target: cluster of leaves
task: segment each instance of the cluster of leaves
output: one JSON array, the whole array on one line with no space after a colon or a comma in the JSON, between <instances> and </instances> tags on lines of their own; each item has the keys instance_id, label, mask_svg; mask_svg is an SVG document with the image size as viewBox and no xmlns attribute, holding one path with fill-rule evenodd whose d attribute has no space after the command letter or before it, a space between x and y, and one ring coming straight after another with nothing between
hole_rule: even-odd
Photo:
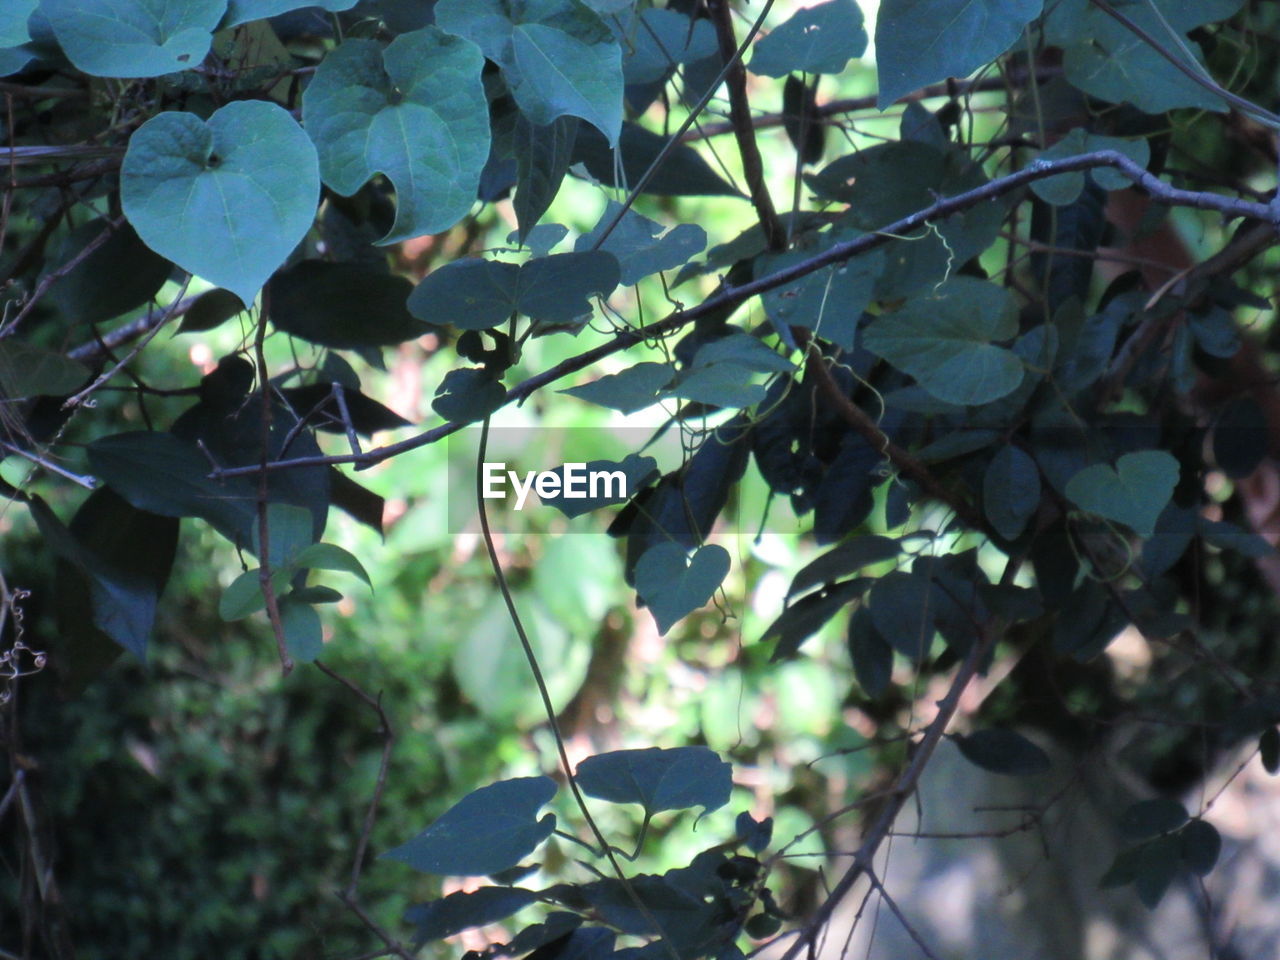
<instances>
[{"instance_id":1,"label":"cluster of leaves","mask_svg":"<svg viewBox=\"0 0 1280 960\"><path fill-rule=\"evenodd\" d=\"M1271 547L1236 523L1207 516L1206 471L1246 478L1266 455L1266 416L1247 393L1206 405L1194 388L1241 354L1236 312L1271 307L1234 272L1270 243L1271 209L1252 195L1185 191L1168 142L1192 125L1275 119L1220 85L1204 54L1250 37L1245 0L1026 0L997 4L940 0L936 17L908 0L884 0L876 24L878 105L998 62L1010 78L1004 126L979 143L968 97L979 84L950 83L937 110L910 103L893 138L824 161L831 129L816 95L867 48L861 11L852 0L830 0L799 10L737 54L729 4L616 0L325 0L322 15L299 0L13 0L0 15L0 68L34 106L7 121L11 156L81 164L34 178L6 209L28 242L3 254L19 302L0 336L5 450L48 466L72 412L128 363L105 367L115 348L182 315L184 333L246 323L242 344L189 390L198 400L160 430L150 428L146 384L135 384L149 428L94 437L86 468L100 484L65 526L43 498L17 488L60 560L59 609L67 649L54 660L82 684L120 647L142 656L176 552L179 519L196 517L260 560L223 594L220 612L230 620L267 608L287 657L313 660L323 647L317 606L341 595L308 579L314 569L367 575L359 559L322 539L331 506L380 531L384 501L337 469L406 454L581 370L593 378L564 388L574 400L626 414L657 407L688 438L688 459L664 474L638 454L613 464L641 487L609 526L625 543L623 574L664 635L717 595L732 567L730 552L707 540L750 466L828 550L794 576L783 612L764 633L775 661L794 657L828 624L844 616L862 705L890 699L901 672L986 667L998 643L1088 662L1131 624L1149 639L1201 649L1180 572L1203 547L1262 557ZM421 940L550 899L578 915L521 943L523 950L568 936L576 948L611 951L611 932L578 922L589 915L626 934L663 934L646 948L699 957L731 944L758 892L756 874L719 852L667 876L530 892L508 887L419 911ZM490 874L508 869L552 833L546 779L499 784L473 796L397 855L433 872ZM1158 230L1170 207L1203 208L1242 222L1226 254L1150 290L1136 269L1103 286L1094 276L1109 194L1136 183L1156 200L1138 230ZM401 444L362 451L359 438L407 424L364 392L354 363L378 368L382 350L428 334L457 353L431 404L443 422ZM413 284L386 256L402 240L449 231L514 190L512 247L466 251ZM753 146L741 69L781 84L783 126L797 164L796 210L775 212ZM1217 857L1203 827L1163 819L1113 877L1157 901L1179 861L1202 873ZM748 184L740 190L675 133L643 125L650 110L690 126L724 82ZM664 225L631 209L641 194L750 201L757 223L714 245L700 224ZM710 285L708 298L643 327L618 316L619 286ZM614 753L579 773L584 792L653 812L657 788ZM569 178L620 191L563 253L568 227L543 221ZM1043 760L1018 736L992 730L961 741L967 757L1000 773L1038 772ZM597 344L517 383L524 355L543 336ZM268 329L302 351L273 376L263 352ZM1266 686L1226 665L1221 680L1256 701ZM160 298L169 304L110 332L98 328ZM325 456L317 431L344 435L352 453ZM600 362L631 347L643 359L609 372ZM734 317L750 299L765 316L755 327ZM1236 734L1274 737L1271 716Z\"/></svg>"}]
</instances>

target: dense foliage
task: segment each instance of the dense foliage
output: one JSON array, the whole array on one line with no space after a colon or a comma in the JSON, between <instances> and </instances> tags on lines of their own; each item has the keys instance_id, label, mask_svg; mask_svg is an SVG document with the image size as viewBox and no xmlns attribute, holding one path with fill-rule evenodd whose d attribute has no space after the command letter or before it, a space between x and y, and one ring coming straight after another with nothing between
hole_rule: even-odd
<instances>
[{"instance_id":1,"label":"dense foliage","mask_svg":"<svg viewBox=\"0 0 1280 960\"><path fill-rule=\"evenodd\" d=\"M875 863L944 740L979 769L1009 778L1060 776L1062 757L1112 752L1115 730L1132 719L1156 731L1114 757L1146 790L1113 811L1121 848L1101 882L1155 907L1178 879L1212 873L1222 844L1205 799L1189 810L1183 792L1241 743L1280 769L1280 675L1265 624L1280 577L1273 549L1279 431L1270 277L1277 255L1277 8L1260 0L882 0L872 30L855 0L799 4L677 0L6 0L0 12L5 188L0 220L0 479L7 501L1 583L5 849L0 955L400 955L456 935L484 956L734 958L767 943L789 960L814 946L857 887L898 908ZM500 460L544 475L527 512L486 497L486 464ZM571 463L625 479L625 489L570 495ZM823 885L812 869L836 835L852 843ZM1071 792L1072 777L1025 815L1036 825ZM1119 668L1114 640L1145 651L1141 670Z\"/></svg>"}]
</instances>

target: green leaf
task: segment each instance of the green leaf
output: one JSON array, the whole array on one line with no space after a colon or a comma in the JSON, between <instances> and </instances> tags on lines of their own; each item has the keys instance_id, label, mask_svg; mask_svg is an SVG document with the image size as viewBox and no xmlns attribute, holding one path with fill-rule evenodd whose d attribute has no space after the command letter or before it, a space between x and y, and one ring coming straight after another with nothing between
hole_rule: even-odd
<instances>
[{"instance_id":1,"label":"green leaf","mask_svg":"<svg viewBox=\"0 0 1280 960\"><path fill-rule=\"evenodd\" d=\"M609 374L589 383L564 389L559 392L629 414L649 406L658 401L658 391L670 383L675 374L674 365L646 362L639 363L616 374Z\"/></svg>"},{"instance_id":2,"label":"green leaf","mask_svg":"<svg viewBox=\"0 0 1280 960\"><path fill-rule=\"evenodd\" d=\"M662 225L628 209L599 248L616 256L620 266L620 283L629 286L651 274L680 267L705 248L707 240L705 230L697 224L679 224L664 233ZM575 250L582 251L594 249L597 239L615 218L622 205L610 199L604 214L591 233L581 236L575 244Z\"/></svg>"},{"instance_id":3,"label":"green leaf","mask_svg":"<svg viewBox=\"0 0 1280 960\"><path fill-rule=\"evenodd\" d=\"M294 569L316 569L349 573L356 576L372 589L370 577L358 558L342 547L329 543L310 543L292 557L290 564Z\"/></svg>"},{"instance_id":4,"label":"green leaf","mask_svg":"<svg viewBox=\"0 0 1280 960\"><path fill-rule=\"evenodd\" d=\"M620 277L619 261L611 254L603 251L554 254L530 260L521 266L518 288L518 310L536 322L548 324L572 324L581 322L592 313L591 297L605 298L617 287Z\"/></svg>"},{"instance_id":5,"label":"green leaf","mask_svg":"<svg viewBox=\"0 0 1280 960\"><path fill-rule=\"evenodd\" d=\"M409 907L405 912L405 920L416 925L415 943L419 945L451 936L464 930L497 922L506 918L538 900L536 893L522 888L504 887L483 887L472 892L457 891L441 899Z\"/></svg>"},{"instance_id":6,"label":"green leaf","mask_svg":"<svg viewBox=\"0 0 1280 960\"><path fill-rule=\"evenodd\" d=\"M0 48L16 47L29 42L28 19L39 4L41 0L6 0L4 6L0 8Z\"/></svg>"},{"instance_id":7,"label":"green leaf","mask_svg":"<svg viewBox=\"0 0 1280 960\"><path fill-rule=\"evenodd\" d=\"M421 336L429 329L406 309L406 301L415 290L410 280L355 262L330 262L318 260L304 260L273 276L269 284L270 319L277 329L315 344L340 349L357 349L395 345Z\"/></svg>"},{"instance_id":8,"label":"green leaf","mask_svg":"<svg viewBox=\"0 0 1280 960\"><path fill-rule=\"evenodd\" d=\"M1128 102L1148 113L1159 114L1182 106L1226 112L1226 102L1186 76L1141 37L1088 0L1058 0L1048 6L1044 29L1046 42L1064 48L1065 77L1077 90L1114 103ZM1162 17L1181 35L1197 26L1229 17L1241 6L1242 0L1210 0L1191 2L1184 0L1155 0ZM1124 5L1124 15L1148 35L1172 47L1164 25L1145 2ZM1186 46L1194 50L1196 45L1188 40ZM1175 49L1174 56L1185 56Z\"/></svg>"},{"instance_id":9,"label":"green leaf","mask_svg":"<svg viewBox=\"0 0 1280 960\"><path fill-rule=\"evenodd\" d=\"M888 687L892 679L893 649L876 628L870 610L864 606L860 606L853 613L848 624L848 644L857 682L871 698L879 697Z\"/></svg>"},{"instance_id":10,"label":"green leaf","mask_svg":"<svg viewBox=\"0 0 1280 960\"><path fill-rule=\"evenodd\" d=\"M269 548L267 562L272 569L281 568L292 563L298 554L315 540L313 518L310 510L304 507L285 503L272 503L267 505L268 544ZM255 523L253 530L252 547L255 554L261 555L258 533L261 525Z\"/></svg>"},{"instance_id":11,"label":"green leaf","mask_svg":"<svg viewBox=\"0 0 1280 960\"><path fill-rule=\"evenodd\" d=\"M597 128L613 146L617 144L622 122L623 84L620 47L607 26L590 8L575 0L440 0L436 7L436 20L444 29L475 42L489 59L497 63L523 115L532 123L545 125L564 115L580 117Z\"/></svg>"},{"instance_id":12,"label":"green leaf","mask_svg":"<svg viewBox=\"0 0 1280 960\"><path fill-rule=\"evenodd\" d=\"M816 271L788 284L765 293L762 298L767 316L785 342L792 342L791 327L801 327L846 350L854 349L856 331L863 312L872 299L877 282L884 269L884 253L878 249L849 261ZM856 238L860 233L850 230L824 232L816 245L780 254L757 257L754 269L756 278L760 279L812 258L836 243Z\"/></svg>"},{"instance_id":13,"label":"green leaf","mask_svg":"<svg viewBox=\"0 0 1280 960\"><path fill-rule=\"evenodd\" d=\"M692 22L686 14L667 8L651 8L640 11L623 42L624 57L623 70L627 85L649 84L664 81L679 64L693 63L716 54L718 48L714 30L710 20L701 18Z\"/></svg>"},{"instance_id":14,"label":"green leaf","mask_svg":"<svg viewBox=\"0 0 1280 960\"><path fill-rule=\"evenodd\" d=\"M1024 368L1016 354L992 341L1009 340L1017 334L1016 307L1007 291L993 284L967 277L956 277L939 286L932 296L911 300L897 313L880 317L866 328L864 346L915 378L930 394L950 403L976 405L992 402L1012 392L1023 382Z\"/></svg>"},{"instance_id":15,"label":"green leaf","mask_svg":"<svg viewBox=\"0 0 1280 960\"><path fill-rule=\"evenodd\" d=\"M90 75L108 77L154 77L199 67L209 52L213 34L226 8L226 0L189 0L176 4L166 0L43 0L41 7L62 49L77 68Z\"/></svg>"},{"instance_id":16,"label":"green leaf","mask_svg":"<svg viewBox=\"0 0 1280 960\"><path fill-rule=\"evenodd\" d=\"M473 791L412 840L386 853L382 857L398 860L426 873L454 876L490 875L513 866L550 836L557 823L553 813L536 820L537 811L555 795L556 783L546 776L500 781Z\"/></svg>"},{"instance_id":17,"label":"green leaf","mask_svg":"<svg viewBox=\"0 0 1280 960\"><path fill-rule=\"evenodd\" d=\"M1041 748L1019 733L1007 729L991 728L977 731L967 736L955 735L953 739L963 756L975 765L992 773L1015 776L1041 774L1052 768L1050 758Z\"/></svg>"},{"instance_id":18,"label":"green leaf","mask_svg":"<svg viewBox=\"0 0 1280 960\"><path fill-rule=\"evenodd\" d=\"M622 491L619 496L590 496L579 498L567 498L562 493L556 496L540 499L544 505L552 506L559 510L567 517L572 518L603 507L626 502L658 474L657 463L654 458L631 453L620 462L608 460L593 460L584 464L586 473L605 471L611 473L620 472L625 479L623 483L612 487L612 491ZM564 466L550 470L563 478ZM598 491L603 494L607 488L602 488Z\"/></svg>"},{"instance_id":19,"label":"green leaf","mask_svg":"<svg viewBox=\"0 0 1280 960\"><path fill-rule=\"evenodd\" d=\"M1073 128L1059 141L1039 154L1039 159L1051 161L1094 151L1111 150L1120 152L1145 169L1149 161L1150 151L1146 140L1131 140L1088 133L1080 128ZM1075 202L1083 190L1087 176L1107 191L1132 187L1132 181L1112 168L1098 168L1091 171L1081 171L1061 174L1032 182L1031 188L1043 201L1063 207Z\"/></svg>"},{"instance_id":20,"label":"green leaf","mask_svg":"<svg viewBox=\"0 0 1280 960\"><path fill-rule=\"evenodd\" d=\"M864 28L861 10L853 0L830 0L810 7L803 8L755 44L748 68L755 74L778 78L794 73L837 74L843 71L849 59L861 57L866 50L868 38Z\"/></svg>"},{"instance_id":21,"label":"green leaf","mask_svg":"<svg viewBox=\"0 0 1280 960\"><path fill-rule=\"evenodd\" d=\"M309 663L314 661L323 651L323 630L319 615L312 605L287 594L278 601L282 630L289 653L296 661Z\"/></svg>"},{"instance_id":22,"label":"green leaf","mask_svg":"<svg viewBox=\"0 0 1280 960\"><path fill-rule=\"evenodd\" d=\"M125 224L112 232L111 236L52 286L49 295L62 314L74 322L94 322L114 318L146 303L158 293L173 271L172 263L155 253L141 241L132 226ZM88 244L110 228L108 221L99 219L85 223L74 229L60 247L57 269L64 269Z\"/></svg>"},{"instance_id":23,"label":"green leaf","mask_svg":"<svg viewBox=\"0 0 1280 960\"><path fill-rule=\"evenodd\" d=\"M730 568L730 556L727 550L717 544L707 544L696 550L691 558L687 557L685 549L677 543L666 542L650 547L636 562L634 577L637 593L650 609L657 623L660 634L665 635L676 622L708 602L722 583Z\"/></svg>"},{"instance_id":24,"label":"green leaf","mask_svg":"<svg viewBox=\"0 0 1280 960\"><path fill-rule=\"evenodd\" d=\"M1225 308L1215 305L1204 311L1188 313L1188 322L1197 344L1203 351L1213 357L1228 359L1232 357L1239 351L1241 344L1240 334L1233 313Z\"/></svg>"},{"instance_id":25,"label":"green leaf","mask_svg":"<svg viewBox=\"0 0 1280 960\"><path fill-rule=\"evenodd\" d=\"M695 368L723 364L731 364L755 373L769 373L790 372L793 368L792 362L764 344L759 338L743 332L735 332L708 342L700 347L694 357L691 367Z\"/></svg>"},{"instance_id":26,"label":"green leaf","mask_svg":"<svg viewBox=\"0 0 1280 960\"><path fill-rule=\"evenodd\" d=\"M1119 829L1123 836L1130 840L1144 840L1175 831L1189 820L1186 810L1180 802L1169 798L1154 798L1132 804L1124 811L1119 820Z\"/></svg>"},{"instance_id":27,"label":"green leaf","mask_svg":"<svg viewBox=\"0 0 1280 960\"><path fill-rule=\"evenodd\" d=\"M606 186L627 188L640 180L666 147L668 138L629 122L623 125L616 152L604 136L589 126L580 128L572 159L583 164L591 176ZM669 152L645 186L644 193L665 196L742 196L733 186L719 176L695 150L687 145L679 145Z\"/></svg>"},{"instance_id":28,"label":"green leaf","mask_svg":"<svg viewBox=\"0 0 1280 960\"><path fill-rule=\"evenodd\" d=\"M516 190L513 205L519 227L518 234L522 242L545 213L554 199L570 166L579 126L579 118L568 116L560 117L548 125L537 125L520 114L516 121L513 135L516 164Z\"/></svg>"},{"instance_id":29,"label":"green leaf","mask_svg":"<svg viewBox=\"0 0 1280 960\"><path fill-rule=\"evenodd\" d=\"M1199 876L1204 876L1211 872L1218 860L1222 844L1220 833L1213 825L1199 818L1194 818L1180 831L1181 845L1181 858L1192 872Z\"/></svg>"},{"instance_id":30,"label":"green leaf","mask_svg":"<svg viewBox=\"0 0 1280 960\"><path fill-rule=\"evenodd\" d=\"M261 590L259 568L255 568L240 574L223 592L219 600L218 611L222 620L230 622L242 619L265 608L265 597Z\"/></svg>"},{"instance_id":31,"label":"green leaf","mask_svg":"<svg viewBox=\"0 0 1280 960\"><path fill-rule=\"evenodd\" d=\"M1181 856L1181 844L1179 836L1163 836L1144 845L1141 849L1133 883L1140 899L1149 910L1157 906L1176 875Z\"/></svg>"},{"instance_id":32,"label":"green leaf","mask_svg":"<svg viewBox=\"0 0 1280 960\"><path fill-rule=\"evenodd\" d=\"M200 295L186 312L176 333L203 332L214 329L247 309L240 298L230 291L218 287Z\"/></svg>"},{"instance_id":33,"label":"green leaf","mask_svg":"<svg viewBox=\"0 0 1280 960\"><path fill-rule=\"evenodd\" d=\"M919 573L900 571L893 571L877 581L872 588L868 601L873 623L880 634L896 651L917 662L923 660L932 646L935 627L936 605L933 601L933 585L929 578Z\"/></svg>"},{"instance_id":34,"label":"green leaf","mask_svg":"<svg viewBox=\"0 0 1280 960\"><path fill-rule=\"evenodd\" d=\"M1041 491L1040 476L1034 460L1019 447L1010 444L1001 448L992 459L985 472L983 486L983 508L988 520L999 535L1008 540L1017 539L1039 506Z\"/></svg>"},{"instance_id":35,"label":"green leaf","mask_svg":"<svg viewBox=\"0 0 1280 960\"><path fill-rule=\"evenodd\" d=\"M179 266L237 294L246 305L252 303L260 288L306 234L314 218L320 188L315 151L300 127L282 107L265 101L233 101L213 113L206 122L191 113L164 112L147 121L131 136L121 172L121 198L125 214L147 245Z\"/></svg>"},{"instance_id":36,"label":"green leaf","mask_svg":"<svg viewBox=\"0 0 1280 960\"><path fill-rule=\"evenodd\" d=\"M483 258L456 259L433 271L418 284L408 299L408 309L413 316L436 325L451 324L461 330L484 330L504 324L518 307L520 265Z\"/></svg>"},{"instance_id":37,"label":"green leaf","mask_svg":"<svg viewBox=\"0 0 1280 960\"><path fill-rule=\"evenodd\" d=\"M446 231L466 215L475 201L481 172L490 149L489 111L480 76L485 58L470 41L429 27L396 37L385 49L372 40L347 39L323 60L302 97L304 125L316 144L323 181L340 195L351 196L378 173L387 176L397 191L396 218L389 232L378 243L388 244L416 236Z\"/></svg>"},{"instance_id":38,"label":"green leaf","mask_svg":"<svg viewBox=\"0 0 1280 960\"><path fill-rule=\"evenodd\" d=\"M1210 545L1223 550L1233 550L1251 558L1259 558L1275 553L1276 549L1264 538L1256 534L1249 533L1235 525L1224 521L1211 521L1199 515L1196 521L1199 534Z\"/></svg>"},{"instance_id":39,"label":"green leaf","mask_svg":"<svg viewBox=\"0 0 1280 960\"><path fill-rule=\"evenodd\" d=\"M760 638L765 641L776 637L778 641L769 661L775 662L795 656L804 641L824 627L839 611L870 588L873 582L870 578L857 578L835 584L829 589L806 595L786 608Z\"/></svg>"},{"instance_id":40,"label":"green leaf","mask_svg":"<svg viewBox=\"0 0 1280 960\"><path fill-rule=\"evenodd\" d=\"M254 20L265 19L306 7L316 7L331 12L345 11L355 6L360 0L228 0L226 14L221 25L224 29Z\"/></svg>"},{"instance_id":41,"label":"green leaf","mask_svg":"<svg viewBox=\"0 0 1280 960\"><path fill-rule=\"evenodd\" d=\"M463 368L448 372L437 390L432 405L433 409L446 420L467 423L481 420L501 407L505 401L506 392L500 381L495 380L485 369Z\"/></svg>"},{"instance_id":42,"label":"green leaf","mask_svg":"<svg viewBox=\"0 0 1280 960\"><path fill-rule=\"evenodd\" d=\"M793 579L786 595L788 599L822 584L831 583L866 566L896 558L901 552L901 544L896 540L888 537L870 535L853 537L812 561L800 570Z\"/></svg>"},{"instance_id":43,"label":"green leaf","mask_svg":"<svg viewBox=\"0 0 1280 960\"><path fill-rule=\"evenodd\" d=\"M621 804L635 803L643 806L646 817L665 811L701 807L704 815L723 806L729 801L732 787L732 766L709 749L700 745L665 749L655 748L620 750L587 758L576 767L576 779L580 789L589 796Z\"/></svg>"},{"instance_id":44,"label":"green leaf","mask_svg":"<svg viewBox=\"0 0 1280 960\"><path fill-rule=\"evenodd\" d=\"M229 537L243 536L246 544L257 515L255 486L242 480L216 481L208 479L209 462L196 446L167 433L140 431L107 436L91 442L87 449L90 470L136 508L167 517L196 516L208 521Z\"/></svg>"},{"instance_id":45,"label":"green leaf","mask_svg":"<svg viewBox=\"0 0 1280 960\"><path fill-rule=\"evenodd\" d=\"M721 363L691 369L682 375L673 386L664 392L664 396L684 399L716 407L735 409L752 406L763 400L766 395L765 385L749 381L751 370L737 364Z\"/></svg>"},{"instance_id":46,"label":"green leaf","mask_svg":"<svg viewBox=\"0 0 1280 960\"><path fill-rule=\"evenodd\" d=\"M1044 0L883 0L878 11L875 39L879 82L878 104L881 110L922 86L952 77L963 78L994 60L1016 42L1026 25L1040 14Z\"/></svg>"},{"instance_id":47,"label":"green leaf","mask_svg":"<svg viewBox=\"0 0 1280 960\"><path fill-rule=\"evenodd\" d=\"M1267 773L1274 776L1280 769L1280 728L1272 726L1263 731L1259 740L1259 749L1263 766Z\"/></svg>"},{"instance_id":48,"label":"green leaf","mask_svg":"<svg viewBox=\"0 0 1280 960\"><path fill-rule=\"evenodd\" d=\"M1095 464L1077 472L1068 482L1065 489L1066 496L1084 511L1127 525L1145 539L1154 535L1157 520L1171 498L1179 478L1178 460L1165 451L1148 450L1123 455L1117 460L1114 468L1105 464Z\"/></svg>"},{"instance_id":49,"label":"green leaf","mask_svg":"<svg viewBox=\"0 0 1280 960\"><path fill-rule=\"evenodd\" d=\"M87 384L91 376L89 369L80 362L57 353L41 349L12 338L0 340L0 402L7 403L24 398L39 396L62 396L72 393Z\"/></svg>"}]
</instances>

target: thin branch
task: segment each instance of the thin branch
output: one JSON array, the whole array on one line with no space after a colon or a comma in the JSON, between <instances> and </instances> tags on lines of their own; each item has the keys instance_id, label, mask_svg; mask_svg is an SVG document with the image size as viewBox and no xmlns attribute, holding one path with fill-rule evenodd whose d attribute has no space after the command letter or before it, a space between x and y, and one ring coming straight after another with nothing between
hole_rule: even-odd
<instances>
[{"instance_id":1,"label":"thin branch","mask_svg":"<svg viewBox=\"0 0 1280 960\"><path fill-rule=\"evenodd\" d=\"M560 763L575 802L587 825L637 910L661 941L672 960L681 960L678 954L663 933L661 927L629 881L613 849L592 816L576 780L554 706L539 663L521 619L499 558L488 519L481 468L486 456L489 431L489 417L483 420L477 458L476 481L476 498L482 534L495 579L520 642L542 702L546 719L556 745Z\"/></svg>"},{"instance_id":2,"label":"thin branch","mask_svg":"<svg viewBox=\"0 0 1280 960\"><path fill-rule=\"evenodd\" d=\"M0 447L9 453L25 459L39 467L89 490L96 490L98 483L95 477L76 474L37 454L5 441L0 441Z\"/></svg>"},{"instance_id":3,"label":"thin branch","mask_svg":"<svg viewBox=\"0 0 1280 960\"><path fill-rule=\"evenodd\" d=\"M399 941L389 933L368 914L355 898L344 891L337 891L336 896L361 922L385 944L387 949L385 953L366 956L393 955L399 957L403 960L415 960L415 955Z\"/></svg>"},{"instance_id":4,"label":"thin branch","mask_svg":"<svg viewBox=\"0 0 1280 960\"><path fill-rule=\"evenodd\" d=\"M999 198L1033 182L1058 174L1107 167L1115 168L1151 196L1167 205L1190 207L1219 213L1227 217L1259 220L1265 222L1268 237L1273 237L1280 213L1275 203L1263 204L1205 192L1184 190L1168 185L1119 152L1104 150L1053 160L1038 159L1021 170L989 182L973 190L942 199L879 230L835 245L801 262L739 286L728 287L694 307L676 311L660 321L632 330L622 331L602 345L569 358L509 389L502 406L523 402L541 388L641 342L670 334L690 323L709 316L725 314L755 296L787 285L822 268L844 262L895 240L931 222ZM354 464L363 469L408 451L437 442L468 426L460 422L447 422L408 439L355 454L303 457L267 463L267 470L292 469L322 465ZM212 475L216 478L253 475L260 467L227 468Z\"/></svg>"},{"instance_id":5,"label":"thin branch","mask_svg":"<svg viewBox=\"0 0 1280 960\"><path fill-rule=\"evenodd\" d=\"M998 618L983 625L978 638L958 670L945 697L938 704L938 712L929 724L908 765L894 785L888 801L866 833L863 842L853 856L853 861L826 898L813 912L801 931L800 935L782 955L781 960L794 960L808 945L812 945L830 920L836 908L852 889L862 875L870 871L877 851L891 831L900 812L914 792L936 748L958 708L962 694L997 641L1002 624ZM1019 566L1018 558L1010 558L1001 582L1010 581Z\"/></svg>"},{"instance_id":6,"label":"thin branch","mask_svg":"<svg viewBox=\"0 0 1280 960\"><path fill-rule=\"evenodd\" d=\"M729 66L725 78L730 104L730 117L742 162L749 193L769 250L777 252L787 248L787 232L780 221L764 180L763 163L753 125L746 83L746 72L738 56L734 35L731 10L728 0L709 0L709 7L719 43L721 56ZM768 11L768 3L760 18Z\"/></svg>"},{"instance_id":7,"label":"thin branch","mask_svg":"<svg viewBox=\"0 0 1280 960\"><path fill-rule=\"evenodd\" d=\"M890 909L908 935L915 943L928 960L939 960L938 956L931 948L927 942L906 917L894 899L885 888L875 872L868 868L866 872L867 879Z\"/></svg>"},{"instance_id":8,"label":"thin branch","mask_svg":"<svg viewBox=\"0 0 1280 960\"><path fill-rule=\"evenodd\" d=\"M383 742L383 747L374 789L366 814L353 859L351 874L346 891L347 896L354 899L356 891L387 779L391 755L395 740L395 734L381 701L381 695L374 698L353 681L316 659L313 663L320 671L343 686L378 715Z\"/></svg>"}]
</instances>

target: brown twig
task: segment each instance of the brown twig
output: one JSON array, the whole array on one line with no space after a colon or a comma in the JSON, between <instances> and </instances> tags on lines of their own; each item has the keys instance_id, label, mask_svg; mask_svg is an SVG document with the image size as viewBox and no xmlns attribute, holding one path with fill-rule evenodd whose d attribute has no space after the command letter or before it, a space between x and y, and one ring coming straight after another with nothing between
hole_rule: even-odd
<instances>
[{"instance_id":1,"label":"brown twig","mask_svg":"<svg viewBox=\"0 0 1280 960\"><path fill-rule=\"evenodd\" d=\"M722 59L729 65L725 77L730 103L730 117L742 162L749 193L769 250L777 252L787 248L787 233L779 219L764 179L763 164L753 125L746 83L746 72L737 53L738 49L734 35L731 6L727 0L707 0L715 27Z\"/></svg>"}]
</instances>

